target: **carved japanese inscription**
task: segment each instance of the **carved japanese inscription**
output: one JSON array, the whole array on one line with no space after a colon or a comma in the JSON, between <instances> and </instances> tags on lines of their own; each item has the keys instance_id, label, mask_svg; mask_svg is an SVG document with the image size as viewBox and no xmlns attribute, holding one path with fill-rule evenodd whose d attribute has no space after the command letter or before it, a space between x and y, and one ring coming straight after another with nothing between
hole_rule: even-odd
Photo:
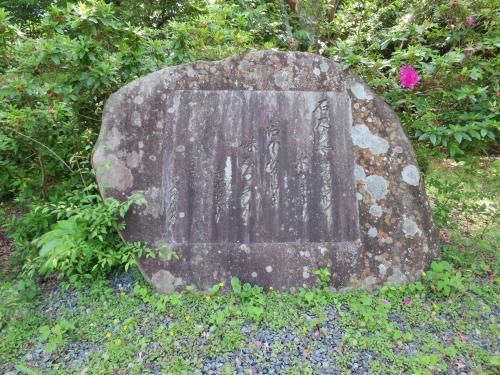
<instances>
[{"instance_id":1,"label":"carved japanese inscription","mask_svg":"<svg viewBox=\"0 0 500 375\"><path fill-rule=\"evenodd\" d=\"M166 207L161 208L164 238L171 244L232 242L237 243L298 242L327 242L354 241L360 238L353 163L345 161L353 159L353 148L350 139L350 99L347 94L330 92L272 91L181 90L170 93L165 99L165 121L170 126L164 130L162 148L157 150L158 156L162 160L161 181L157 169L151 170L151 180L157 179L165 198L157 203Z\"/></svg>"},{"instance_id":2,"label":"carved japanese inscription","mask_svg":"<svg viewBox=\"0 0 500 375\"><path fill-rule=\"evenodd\" d=\"M434 226L412 149L394 113L360 79L348 75L335 63L316 55L266 51L253 52L212 63L203 62L165 69L134 81L111 96L105 107L101 133L92 158L101 193L122 200L135 193L143 194L148 204L134 208L125 216L126 228L121 234L124 241L142 241L156 251L157 257L137 259L142 273L161 292L168 293L193 284L203 289L235 276L246 282L287 290L315 285L314 269L325 267L330 269L332 286L338 288L358 286L367 288L387 282L399 283L415 279L438 252ZM162 257L173 250L177 256Z\"/></svg>"}]
</instances>

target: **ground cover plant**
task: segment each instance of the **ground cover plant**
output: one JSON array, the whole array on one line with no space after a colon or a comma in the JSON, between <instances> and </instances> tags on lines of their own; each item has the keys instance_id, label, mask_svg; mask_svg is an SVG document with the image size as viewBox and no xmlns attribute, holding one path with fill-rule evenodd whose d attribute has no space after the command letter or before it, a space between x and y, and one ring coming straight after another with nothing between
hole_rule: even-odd
<instances>
[{"instance_id":1,"label":"ground cover plant","mask_svg":"<svg viewBox=\"0 0 500 375\"><path fill-rule=\"evenodd\" d=\"M259 373L272 370L284 373L495 373L498 369L498 188L499 184L498 137L498 9L493 0L265 1L261 0L205 1L131 1L55 1L0 0L0 373L156 373ZM98 133L103 105L109 95L127 82L165 66L200 60L216 60L252 48L308 51L329 57L364 78L396 111L416 149L442 240L442 259L436 260L417 283L399 287L387 286L373 293L357 291L340 293L326 289L328 270L315 270L319 288L290 294L243 285L235 278L230 285L215 285L207 295L191 290L170 296L158 296L143 282L134 265L134 255L151 253L143 243L124 245L117 234L123 217L132 204L142 204L140 195L123 202L100 199L90 165L90 154Z\"/></svg>"}]
</instances>

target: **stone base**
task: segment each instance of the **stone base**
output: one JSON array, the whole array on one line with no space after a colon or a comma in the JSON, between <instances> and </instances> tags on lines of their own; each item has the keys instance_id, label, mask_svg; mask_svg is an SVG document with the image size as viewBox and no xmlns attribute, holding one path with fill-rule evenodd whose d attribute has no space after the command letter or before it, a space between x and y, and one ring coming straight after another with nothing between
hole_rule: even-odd
<instances>
[{"instance_id":1,"label":"stone base","mask_svg":"<svg viewBox=\"0 0 500 375\"><path fill-rule=\"evenodd\" d=\"M328 267L332 275L331 280L332 285L338 288L348 286L351 280L351 276L356 274L357 263L360 259L361 241L356 242L328 243L265 243L243 244L229 243L176 245L171 248L162 250L160 256L155 259L139 259L140 269L150 282L162 293L170 293L188 285L195 285L206 290L220 282L229 283L231 276L237 276L242 283L257 283L265 288L271 287L276 290L284 290L293 291L301 286L305 288L317 285L318 278L313 273L316 269ZM180 259L162 260L173 248Z\"/></svg>"}]
</instances>

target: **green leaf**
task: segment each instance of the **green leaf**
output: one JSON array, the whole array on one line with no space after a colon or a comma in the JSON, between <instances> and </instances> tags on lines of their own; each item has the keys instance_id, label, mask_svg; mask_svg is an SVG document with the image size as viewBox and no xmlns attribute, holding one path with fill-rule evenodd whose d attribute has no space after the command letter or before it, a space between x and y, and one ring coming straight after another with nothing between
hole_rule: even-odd
<instances>
[{"instance_id":1,"label":"green leaf","mask_svg":"<svg viewBox=\"0 0 500 375\"><path fill-rule=\"evenodd\" d=\"M39 253L40 256L43 257L47 256L50 251L51 251L63 242L63 240L59 238L58 238L51 240L42 246Z\"/></svg>"},{"instance_id":2,"label":"green leaf","mask_svg":"<svg viewBox=\"0 0 500 375\"><path fill-rule=\"evenodd\" d=\"M242 289L241 287L241 283L238 277L232 277L230 281L232 288L233 292L238 295L241 294Z\"/></svg>"},{"instance_id":3,"label":"green leaf","mask_svg":"<svg viewBox=\"0 0 500 375\"><path fill-rule=\"evenodd\" d=\"M53 353L57 347L57 343L54 341L50 340L49 343L48 341L45 347L45 350L49 355Z\"/></svg>"},{"instance_id":4,"label":"green leaf","mask_svg":"<svg viewBox=\"0 0 500 375\"><path fill-rule=\"evenodd\" d=\"M437 143L437 139L436 135L432 134L431 134L429 138L430 138L431 143L435 146Z\"/></svg>"},{"instance_id":5,"label":"green leaf","mask_svg":"<svg viewBox=\"0 0 500 375\"><path fill-rule=\"evenodd\" d=\"M47 325L45 325L39 328L40 336L40 340L43 341L47 340L47 339L50 335L50 327Z\"/></svg>"}]
</instances>

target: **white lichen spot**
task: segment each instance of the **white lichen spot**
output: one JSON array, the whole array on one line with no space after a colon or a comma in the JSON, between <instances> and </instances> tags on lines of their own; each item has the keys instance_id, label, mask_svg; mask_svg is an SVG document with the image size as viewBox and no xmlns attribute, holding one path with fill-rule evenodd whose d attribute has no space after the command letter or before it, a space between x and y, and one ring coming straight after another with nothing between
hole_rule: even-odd
<instances>
[{"instance_id":1,"label":"white lichen spot","mask_svg":"<svg viewBox=\"0 0 500 375\"><path fill-rule=\"evenodd\" d=\"M141 127L142 126L142 122L140 113L138 111L134 111L132 114L132 124L137 127Z\"/></svg>"},{"instance_id":2,"label":"white lichen spot","mask_svg":"<svg viewBox=\"0 0 500 375\"><path fill-rule=\"evenodd\" d=\"M144 98L141 96L136 96L133 101L135 104L140 105L144 102Z\"/></svg>"},{"instance_id":3,"label":"white lichen spot","mask_svg":"<svg viewBox=\"0 0 500 375\"><path fill-rule=\"evenodd\" d=\"M366 100L371 100L373 97L365 90L365 86L363 84L359 83L355 83L350 87L351 91L353 94L357 99Z\"/></svg>"},{"instance_id":4,"label":"white lichen spot","mask_svg":"<svg viewBox=\"0 0 500 375\"><path fill-rule=\"evenodd\" d=\"M271 273L273 269L272 266L269 265L265 267L266 272Z\"/></svg>"},{"instance_id":5,"label":"white lichen spot","mask_svg":"<svg viewBox=\"0 0 500 375\"><path fill-rule=\"evenodd\" d=\"M257 272L252 272L251 275L253 278L257 278L258 275Z\"/></svg>"},{"instance_id":6,"label":"white lichen spot","mask_svg":"<svg viewBox=\"0 0 500 375\"><path fill-rule=\"evenodd\" d=\"M421 232L416 222L411 219L404 217L403 226L403 231L406 237L411 237L417 234L417 233L420 234Z\"/></svg>"},{"instance_id":7,"label":"white lichen spot","mask_svg":"<svg viewBox=\"0 0 500 375\"><path fill-rule=\"evenodd\" d=\"M173 106L168 109L167 111L170 115L171 114L178 112L180 103L180 95L178 95L176 94L173 99Z\"/></svg>"},{"instance_id":8,"label":"white lichen spot","mask_svg":"<svg viewBox=\"0 0 500 375\"><path fill-rule=\"evenodd\" d=\"M403 181L410 185L414 186L418 186L419 184L420 178L420 174L418 168L414 165L408 165L404 167L402 171L402 175Z\"/></svg>"},{"instance_id":9,"label":"white lichen spot","mask_svg":"<svg viewBox=\"0 0 500 375\"><path fill-rule=\"evenodd\" d=\"M176 151L179 152L183 152L185 151L185 147L184 145L180 145L176 147Z\"/></svg>"},{"instance_id":10,"label":"white lichen spot","mask_svg":"<svg viewBox=\"0 0 500 375\"><path fill-rule=\"evenodd\" d=\"M163 205L158 202L161 202L161 191L159 188L152 186L147 189L144 193L144 197L146 200L147 204L144 212L149 215L156 219L159 218L162 213L163 209Z\"/></svg>"},{"instance_id":11,"label":"white lichen spot","mask_svg":"<svg viewBox=\"0 0 500 375\"><path fill-rule=\"evenodd\" d=\"M116 149L120 144L121 143L122 135L119 130L115 127L113 127L110 132L112 133L107 137L104 147L109 151L112 151Z\"/></svg>"},{"instance_id":12,"label":"white lichen spot","mask_svg":"<svg viewBox=\"0 0 500 375\"><path fill-rule=\"evenodd\" d=\"M153 162L157 161L156 160L156 156L154 155L150 155L149 157L149 161L150 160Z\"/></svg>"},{"instance_id":13,"label":"white lichen spot","mask_svg":"<svg viewBox=\"0 0 500 375\"><path fill-rule=\"evenodd\" d=\"M422 249L424 253L428 253L429 252L429 248L427 240L424 238Z\"/></svg>"},{"instance_id":14,"label":"white lichen spot","mask_svg":"<svg viewBox=\"0 0 500 375\"><path fill-rule=\"evenodd\" d=\"M379 275L383 277L384 276L385 276L387 269L387 267L383 264L379 264L378 268L379 270Z\"/></svg>"},{"instance_id":15,"label":"white lichen spot","mask_svg":"<svg viewBox=\"0 0 500 375\"><path fill-rule=\"evenodd\" d=\"M327 252L327 248L323 247L319 247L319 248L321 255L323 255Z\"/></svg>"},{"instance_id":16,"label":"white lichen spot","mask_svg":"<svg viewBox=\"0 0 500 375\"><path fill-rule=\"evenodd\" d=\"M366 174L363 168L357 164L355 164L354 167L354 175L356 180L364 180L364 179L366 176Z\"/></svg>"},{"instance_id":17,"label":"white lichen spot","mask_svg":"<svg viewBox=\"0 0 500 375\"><path fill-rule=\"evenodd\" d=\"M313 71L314 75L319 76L321 73L320 69L316 68L314 68Z\"/></svg>"},{"instance_id":18,"label":"white lichen spot","mask_svg":"<svg viewBox=\"0 0 500 375\"><path fill-rule=\"evenodd\" d=\"M230 191L232 178L232 168L231 159L229 155L226 159L224 171L224 178L225 184L227 191Z\"/></svg>"},{"instance_id":19,"label":"white lichen spot","mask_svg":"<svg viewBox=\"0 0 500 375\"><path fill-rule=\"evenodd\" d=\"M381 206L377 205L373 205L371 206L370 207L369 212L372 216L379 217L381 216L383 212Z\"/></svg>"},{"instance_id":20,"label":"white lichen spot","mask_svg":"<svg viewBox=\"0 0 500 375\"><path fill-rule=\"evenodd\" d=\"M366 125L362 124L360 125L352 126L351 133L352 141L354 145L363 148L368 148L373 155L377 155L381 154L386 153L389 148L389 143L384 139L376 135L372 134L369 128Z\"/></svg>"},{"instance_id":21,"label":"white lichen spot","mask_svg":"<svg viewBox=\"0 0 500 375\"><path fill-rule=\"evenodd\" d=\"M403 152L403 148L401 146L397 146L393 148L394 153L399 154Z\"/></svg>"},{"instance_id":22,"label":"white lichen spot","mask_svg":"<svg viewBox=\"0 0 500 375\"><path fill-rule=\"evenodd\" d=\"M239 69L244 70L245 70L249 67L250 63L246 60L242 60L239 64Z\"/></svg>"},{"instance_id":23,"label":"white lichen spot","mask_svg":"<svg viewBox=\"0 0 500 375\"><path fill-rule=\"evenodd\" d=\"M323 72L327 72L329 69L329 67L327 63L321 63L320 66L320 70Z\"/></svg>"},{"instance_id":24,"label":"white lichen spot","mask_svg":"<svg viewBox=\"0 0 500 375\"><path fill-rule=\"evenodd\" d=\"M180 212L179 215L180 218L184 218L185 217L185 213L184 212Z\"/></svg>"},{"instance_id":25,"label":"white lichen spot","mask_svg":"<svg viewBox=\"0 0 500 375\"><path fill-rule=\"evenodd\" d=\"M302 274L303 278L304 279L308 279L310 276L309 272L305 271L304 270Z\"/></svg>"},{"instance_id":26,"label":"white lichen spot","mask_svg":"<svg viewBox=\"0 0 500 375\"><path fill-rule=\"evenodd\" d=\"M196 76L196 72L191 66L187 66L187 73L188 77L192 78Z\"/></svg>"},{"instance_id":27,"label":"white lichen spot","mask_svg":"<svg viewBox=\"0 0 500 375\"><path fill-rule=\"evenodd\" d=\"M127 155L126 159L126 163L129 168L137 168L139 164L139 154L135 151L133 151Z\"/></svg>"},{"instance_id":28,"label":"white lichen spot","mask_svg":"<svg viewBox=\"0 0 500 375\"><path fill-rule=\"evenodd\" d=\"M373 237L373 238L377 236L378 232L376 228L375 227L371 227L368 231L368 233L367 231L368 236Z\"/></svg>"},{"instance_id":29,"label":"white lichen spot","mask_svg":"<svg viewBox=\"0 0 500 375\"><path fill-rule=\"evenodd\" d=\"M245 244L243 244L239 246L240 250L241 250L247 254L249 254L251 249L250 248L250 247Z\"/></svg>"},{"instance_id":30,"label":"white lichen spot","mask_svg":"<svg viewBox=\"0 0 500 375\"><path fill-rule=\"evenodd\" d=\"M375 201L382 199L385 197L388 191L388 184L387 180L383 177L378 175L372 175L365 178L364 181L367 190Z\"/></svg>"},{"instance_id":31,"label":"white lichen spot","mask_svg":"<svg viewBox=\"0 0 500 375\"><path fill-rule=\"evenodd\" d=\"M363 198L362 194L358 192L357 191L356 196L357 200L361 201Z\"/></svg>"}]
</instances>

